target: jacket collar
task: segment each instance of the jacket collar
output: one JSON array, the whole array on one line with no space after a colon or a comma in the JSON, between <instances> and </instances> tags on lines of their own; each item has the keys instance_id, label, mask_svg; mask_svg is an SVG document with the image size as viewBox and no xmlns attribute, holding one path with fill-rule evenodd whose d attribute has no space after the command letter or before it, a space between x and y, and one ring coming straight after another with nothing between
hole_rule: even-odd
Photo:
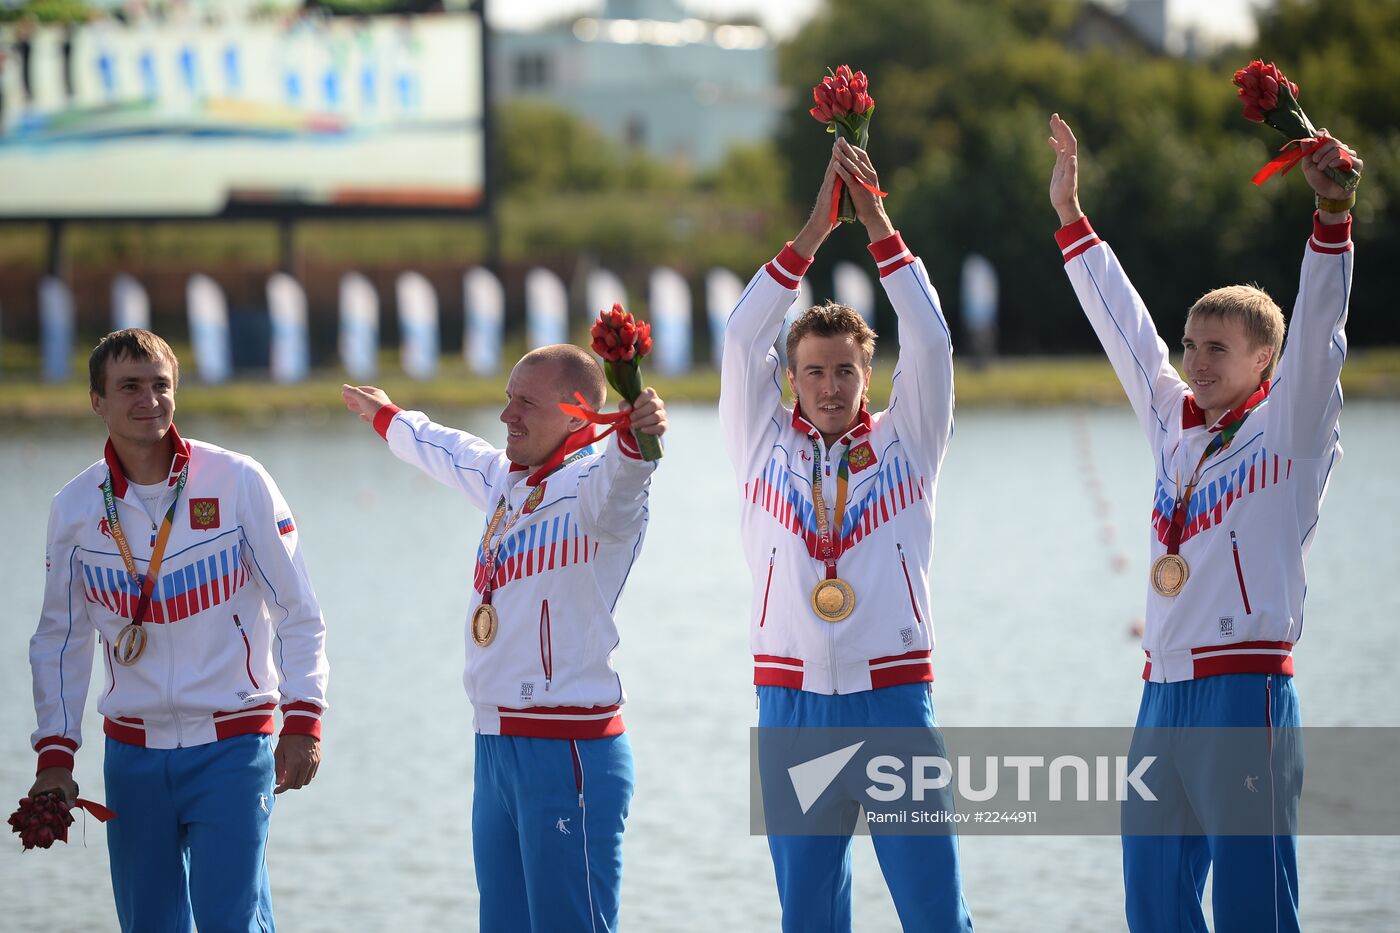
<instances>
[{"instance_id":1,"label":"jacket collar","mask_svg":"<svg viewBox=\"0 0 1400 933\"><path fill-rule=\"evenodd\" d=\"M1243 403L1227 412L1213 425L1209 426L1210 433L1218 432L1241 420L1250 411L1268 397L1272 380L1265 380ZM1206 426L1204 410L1199 407L1193 395L1187 394L1183 405L1182 420L1183 429Z\"/></svg>"},{"instance_id":2,"label":"jacket collar","mask_svg":"<svg viewBox=\"0 0 1400 933\"><path fill-rule=\"evenodd\" d=\"M570 434L545 463L527 477L525 481L527 486L536 486L549 475L558 469L570 455L592 444L596 439L594 426L586 423L583 427ZM528 466L511 462L510 473L528 470Z\"/></svg>"},{"instance_id":3,"label":"jacket collar","mask_svg":"<svg viewBox=\"0 0 1400 933\"><path fill-rule=\"evenodd\" d=\"M182 438L173 422L168 433L174 443L174 451L168 483L173 486L189 461L191 449L189 443ZM104 456L108 469L112 477L113 493L116 498L124 498L129 484L109 436L105 446Z\"/></svg>"},{"instance_id":4,"label":"jacket collar","mask_svg":"<svg viewBox=\"0 0 1400 933\"><path fill-rule=\"evenodd\" d=\"M869 434L873 425L873 421L868 409L866 400L862 399L861 404L854 425L843 434L842 441L849 441ZM811 424L802 413L799 401L795 406L791 421L792 427L810 437L820 438L821 434L815 426Z\"/></svg>"}]
</instances>

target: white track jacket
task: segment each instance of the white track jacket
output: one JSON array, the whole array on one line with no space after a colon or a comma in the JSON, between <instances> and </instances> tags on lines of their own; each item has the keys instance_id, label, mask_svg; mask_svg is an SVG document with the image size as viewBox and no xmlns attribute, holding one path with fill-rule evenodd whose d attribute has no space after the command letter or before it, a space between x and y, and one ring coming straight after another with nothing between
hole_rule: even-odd
<instances>
[{"instance_id":1,"label":"white track jacket","mask_svg":"<svg viewBox=\"0 0 1400 933\"><path fill-rule=\"evenodd\" d=\"M324 649L325 623L304 566L293 516L271 476L253 459L200 441L184 441L172 425L176 451L169 480L172 487L187 462L189 467L144 628L149 639L143 655L131 667L114 664L110 647L134 613L140 589L130 577L108 527L101 486L111 470L118 518L138 568L144 572L154 545L150 517L125 478L109 440L105 456L68 483L52 500L48 531L44 602L39 625L29 645L38 728L32 737L40 768L73 766L90 679L95 639L100 639L107 677L98 705L107 737L137 746L167 748L195 746L242 734L272 732L275 707L283 707L283 733L319 736L328 672Z\"/></svg>"},{"instance_id":2,"label":"white track jacket","mask_svg":"<svg viewBox=\"0 0 1400 933\"><path fill-rule=\"evenodd\" d=\"M1342 457L1338 421L1343 401L1338 377L1346 354L1345 328L1353 263L1349 222L1325 226L1317 218L1303 258L1300 283L1284 349L1274 378L1260 387L1261 404L1247 417L1230 444L1205 462L1188 506L1180 553L1191 569L1183 590L1171 599L1147 586L1144 680L1172 682L1228 673L1293 673L1292 649L1302 634L1306 581L1304 567L1331 472ZM1149 526L1149 563L1164 553L1173 510L1212 435L1236 420L1253 399L1210 426L1175 368L1148 312L1108 245L1099 240L1085 217L1057 232L1069 279L1128 396L1155 458L1155 488Z\"/></svg>"},{"instance_id":3,"label":"white track jacket","mask_svg":"<svg viewBox=\"0 0 1400 933\"><path fill-rule=\"evenodd\" d=\"M863 407L857 424L827 451L817 430L797 411L782 405L782 369L774 344L809 263L788 245L750 281L725 329L720 406L726 448L742 490L741 534L753 578L751 634L755 684L783 686L827 694L846 694L899 684L931 681L933 640L929 586L937 476L952 429L953 382L949 331L924 267L896 234L870 246L884 287L898 315L900 351L888 409L872 416ZM849 455L849 488L845 513L839 516L838 575L855 589L854 613L839 623L824 622L811 607L810 591L826 574L818 555L812 479L814 468L822 470L823 509L833 511L841 456Z\"/></svg>"},{"instance_id":4,"label":"white track jacket","mask_svg":"<svg viewBox=\"0 0 1400 933\"><path fill-rule=\"evenodd\" d=\"M602 453L589 446L594 430L591 424L570 437L551 463L531 475L482 438L434 423L425 414L388 405L378 411L373 424L397 457L461 493L490 519L503 495L516 519L507 530L502 522L495 535L506 534L497 556L492 601L501 621L494 642L480 648L470 635L470 614L480 604L486 575L482 545L478 544L474 560L472 605L468 606L464 687L473 706L477 733L554 738L599 738L624 732L621 709L626 697L611 660L619 640L612 612L643 544L648 518L648 489L655 464L641 459L622 432Z\"/></svg>"}]
</instances>

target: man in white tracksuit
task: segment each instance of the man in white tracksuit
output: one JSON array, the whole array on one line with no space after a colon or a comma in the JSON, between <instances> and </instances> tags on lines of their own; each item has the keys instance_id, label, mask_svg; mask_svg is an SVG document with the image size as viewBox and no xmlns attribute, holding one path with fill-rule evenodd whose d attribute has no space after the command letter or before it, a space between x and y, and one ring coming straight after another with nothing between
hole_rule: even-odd
<instances>
[{"instance_id":1,"label":"man in white tracksuit","mask_svg":"<svg viewBox=\"0 0 1400 933\"><path fill-rule=\"evenodd\" d=\"M1265 293L1248 285L1217 289L1200 298L1187 316L1181 374L1174 369L1152 319L1108 245L1101 241L1078 205L1077 141L1058 114L1050 122L1056 159L1049 195L1062 225L1056 237L1078 298L1122 383L1153 452L1156 485L1149 532L1151 565L1143 645L1147 656L1134 753L1185 726L1201 730L1259 727L1258 768L1212 768L1207 748L1249 761L1250 748L1210 748L1205 737L1149 778L1158 806L1184 813L1195 833L1164 834L1152 824L1145 804L1124 804L1123 846L1127 915L1133 933L1206 929L1201 900L1208 869L1213 873L1215 931L1298 930L1298 884L1293 824L1302 780L1301 750L1292 733L1300 723L1292 650L1302 635L1305 588L1304 567L1331 472L1341 457L1338 425L1352 261L1350 208L1356 197L1323 172L1347 162L1344 146L1320 133L1321 144L1301 162L1318 204L1306 246L1286 354L1282 353L1283 313ZM1263 831L1237 832L1226 827L1259 801Z\"/></svg>"},{"instance_id":2,"label":"man in white tracksuit","mask_svg":"<svg viewBox=\"0 0 1400 933\"><path fill-rule=\"evenodd\" d=\"M89 359L91 404L108 429L105 455L67 484L53 499L49 519L44 604L30 648L37 722L38 775L30 794L58 792L72 805L78 796L72 774L96 642L100 642L106 684L96 705L103 716L105 801L116 815L106 829L119 927L124 931L271 931L273 924L265 852L274 795L309 783L316 774L327 678L324 620L305 568L295 521L276 484L260 464L246 456L179 435L173 423L179 362L165 341L145 329L128 329L105 336ZM275 749L271 737L278 707L284 720Z\"/></svg>"},{"instance_id":3,"label":"man in white tracksuit","mask_svg":"<svg viewBox=\"0 0 1400 933\"><path fill-rule=\"evenodd\" d=\"M529 352L512 370L500 419L508 429L504 450L474 435L434 423L422 412L401 410L374 386L343 387L344 402L384 438L392 454L460 493L488 516L482 541L472 558L472 605L468 612L464 685L474 713L475 738L472 834L482 933L617 930L620 901L623 831L634 784L631 748L623 726L624 690L611 661L620 637L612 614L642 546L649 518L649 485L657 463L640 458L634 430L660 436L666 429L666 410L653 389L645 389L606 445L593 423L559 408L579 395L596 410L607 392L599 363L578 347L557 344Z\"/></svg>"},{"instance_id":4,"label":"man in white tracksuit","mask_svg":"<svg viewBox=\"0 0 1400 933\"><path fill-rule=\"evenodd\" d=\"M951 348L947 325L922 263L905 247L879 202L877 174L865 153L841 139L836 146L811 218L796 238L754 276L726 324L720 406L726 448L742 491L742 542L754 580L750 633L761 727L896 727L932 729L932 635L929 590L935 489L953 420ZM887 410L872 415L866 405L875 335L852 309L830 304L807 310L789 330L787 378L797 401L792 411L784 406L774 343L814 253L834 228L828 210L837 178L849 188L886 291L899 317L900 354ZM971 930L962 893L956 836L875 833L876 852L905 930ZM769 832L785 931L850 930L851 921L850 835L786 835ZM786 779L763 771L765 796Z\"/></svg>"}]
</instances>

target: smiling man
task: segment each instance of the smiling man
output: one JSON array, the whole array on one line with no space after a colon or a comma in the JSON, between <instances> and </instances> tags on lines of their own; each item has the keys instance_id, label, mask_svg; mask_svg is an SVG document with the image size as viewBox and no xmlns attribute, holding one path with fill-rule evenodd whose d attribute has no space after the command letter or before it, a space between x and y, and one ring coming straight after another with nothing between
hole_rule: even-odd
<instances>
[{"instance_id":1,"label":"smiling man","mask_svg":"<svg viewBox=\"0 0 1400 933\"><path fill-rule=\"evenodd\" d=\"M472 560L473 598L467 621L465 687L474 711L475 742L472 829L481 932L617 930L622 866L621 843L633 785L632 755L620 715L625 696L611 658L620 638L612 613L641 548L648 521L648 491L655 464L639 458L634 431L660 436L667 428L665 405L650 387L632 404L618 406L630 415L605 447L594 425L559 408L579 394L593 410L603 405L607 389L601 367L587 352L570 345L554 345L530 351L512 370L500 419L506 425L506 447L500 450L477 436L433 423L422 412L402 411L375 386L342 387L346 407L374 426L396 456L461 494L487 516L485 531Z\"/></svg>"},{"instance_id":2,"label":"smiling man","mask_svg":"<svg viewBox=\"0 0 1400 933\"><path fill-rule=\"evenodd\" d=\"M796 238L754 276L725 328L720 407L727 450L743 493L742 542L754 579L750 636L761 729L768 727L901 727L933 730L932 647L929 588L936 481L952 428L953 386L949 332L924 266L907 249L874 194L879 180L867 154L841 139L836 145L811 217ZM815 252L833 230L829 210L837 178L849 187L884 287L899 317L900 352L887 410L872 415L866 406L876 336L853 309L831 303L808 309L792 323L787 339L787 377L796 405L784 407L774 344ZM957 841L954 835L908 835L896 830L871 834L904 930L969 931L972 925L961 891ZM843 931L852 928L850 834L790 835L769 830L784 931ZM789 792L786 775L761 768L764 796ZM855 797L833 802L853 814Z\"/></svg>"},{"instance_id":3,"label":"smiling man","mask_svg":"<svg viewBox=\"0 0 1400 933\"><path fill-rule=\"evenodd\" d=\"M90 402L109 432L105 455L64 487L50 506L44 607L30 649L37 720L38 775L30 794L59 793L71 807L79 792L72 773L96 640L100 640L106 677L98 709L104 717L106 804L118 815L106 828L118 920L123 931L273 930L265 850L274 795L309 784L318 770L320 725L327 680L324 622L303 561L294 520L277 487L261 465L245 456L180 436L173 423L179 361L164 340L146 330L128 329L105 336L90 357ZM279 703L285 718L275 751L270 740Z\"/></svg>"},{"instance_id":4,"label":"smiling man","mask_svg":"<svg viewBox=\"0 0 1400 933\"><path fill-rule=\"evenodd\" d=\"M1147 657L1134 753L1161 729L1267 727L1258 769L1244 779L1245 801L1270 798L1268 834L1237 834L1220 828L1241 805L1231 794L1241 785L1240 775L1189 761L1151 790L1201 830L1192 836L1131 832L1147 809L1125 805L1123 849L1128 922L1132 931L1206 930L1201 901L1208 870L1212 870L1215 931L1298 930L1298 881L1294 838L1273 828L1294 823L1302 774L1301 750L1278 730L1300 725L1292 652L1303 631L1304 565L1332 469L1341 458L1338 426L1352 260L1350 209L1356 198L1324 173L1351 151L1320 131L1321 144L1301 161L1318 206L1305 252L1287 352L1280 360L1284 331L1283 311L1261 290L1247 285L1215 289L1199 299L1187 314L1181 374L1174 369L1152 319L1109 247L1098 238L1080 207L1077 189L1077 142L1068 125L1056 114L1049 121L1056 158L1049 194L1062 226L1056 235L1070 281L1122 384L1152 449L1157 477L1149 535L1151 557L1143 644Z\"/></svg>"}]
</instances>

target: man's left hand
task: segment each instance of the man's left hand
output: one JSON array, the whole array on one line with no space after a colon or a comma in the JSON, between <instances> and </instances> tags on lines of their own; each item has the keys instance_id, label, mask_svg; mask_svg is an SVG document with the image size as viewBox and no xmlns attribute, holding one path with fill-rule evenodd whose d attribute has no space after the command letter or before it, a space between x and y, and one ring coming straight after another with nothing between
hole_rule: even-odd
<instances>
[{"instance_id":1,"label":"man's left hand","mask_svg":"<svg viewBox=\"0 0 1400 933\"><path fill-rule=\"evenodd\" d=\"M299 789L309 784L317 773L320 761L319 740L309 735L291 734L281 736L275 750L275 769L277 784L274 793L280 794L287 790Z\"/></svg>"},{"instance_id":2,"label":"man's left hand","mask_svg":"<svg viewBox=\"0 0 1400 933\"><path fill-rule=\"evenodd\" d=\"M630 411L629 427L635 433L642 433L657 436L663 435L668 427L667 417L664 403L653 388L647 386L632 404L624 401L619 404L619 411Z\"/></svg>"}]
</instances>

